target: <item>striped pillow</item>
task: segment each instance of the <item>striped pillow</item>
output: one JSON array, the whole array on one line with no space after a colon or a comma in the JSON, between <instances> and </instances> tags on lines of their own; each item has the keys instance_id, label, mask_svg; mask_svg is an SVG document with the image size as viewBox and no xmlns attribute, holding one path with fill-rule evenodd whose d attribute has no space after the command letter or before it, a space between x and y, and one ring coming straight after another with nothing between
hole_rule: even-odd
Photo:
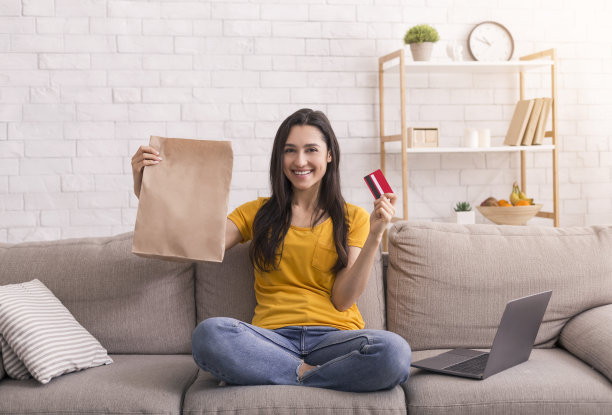
<instances>
[{"instance_id":1,"label":"striped pillow","mask_svg":"<svg viewBox=\"0 0 612 415\"><path fill-rule=\"evenodd\" d=\"M5 377L5 373L2 361L2 357L1 346L0 349L0 380Z\"/></svg>"},{"instance_id":2,"label":"striped pillow","mask_svg":"<svg viewBox=\"0 0 612 415\"><path fill-rule=\"evenodd\" d=\"M32 376L44 385L53 378L63 374L101 365L112 363L112 359L108 356L107 352L93 336L75 320L71 314L63 305L38 279L24 283L0 286L0 352L6 374L14 379L25 379Z\"/></svg>"}]
</instances>

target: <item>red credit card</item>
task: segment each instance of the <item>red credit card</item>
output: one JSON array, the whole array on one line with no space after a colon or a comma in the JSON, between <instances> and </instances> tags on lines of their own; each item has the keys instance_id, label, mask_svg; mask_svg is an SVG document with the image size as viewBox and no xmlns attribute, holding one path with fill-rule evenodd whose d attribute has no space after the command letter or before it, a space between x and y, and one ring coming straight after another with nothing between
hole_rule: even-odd
<instances>
[{"instance_id":1,"label":"red credit card","mask_svg":"<svg viewBox=\"0 0 612 415\"><path fill-rule=\"evenodd\" d=\"M373 195L377 200L381 195L385 193L394 193L380 169L379 169L364 177L365 181Z\"/></svg>"}]
</instances>

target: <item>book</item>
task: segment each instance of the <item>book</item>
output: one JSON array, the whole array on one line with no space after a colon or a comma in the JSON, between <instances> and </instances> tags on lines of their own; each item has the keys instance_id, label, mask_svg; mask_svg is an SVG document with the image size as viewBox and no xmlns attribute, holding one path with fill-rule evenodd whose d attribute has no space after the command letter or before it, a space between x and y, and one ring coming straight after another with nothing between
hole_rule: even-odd
<instances>
[{"instance_id":1,"label":"book","mask_svg":"<svg viewBox=\"0 0 612 415\"><path fill-rule=\"evenodd\" d=\"M522 139L521 145L526 146L531 145L534 138L534 136L538 122L542 108L543 98L534 98L534 103L524 135Z\"/></svg>"},{"instance_id":2,"label":"book","mask_svg":"<svg viewBox=\"0 0 612 415\"><path fill-rule=\"evenodd\" d=\"M552 108L552 98L543 98L543 103L541 112L538 121L536 128L532 145L541 145L543 141L545 134L545 129L547 124L548 118Z\"/></svg>"},{"instance_id":3,"label":"book","mask_svg":"<svg viewBox=\"0 0 612 415\"><path fill-rule=\"evenodd\" d=\"M534 102L533 100L519 100L515 107L514 113L505 138L504 145L512 145L510 146L520 145L525 131Z\"/></svg>"}]
</instances>

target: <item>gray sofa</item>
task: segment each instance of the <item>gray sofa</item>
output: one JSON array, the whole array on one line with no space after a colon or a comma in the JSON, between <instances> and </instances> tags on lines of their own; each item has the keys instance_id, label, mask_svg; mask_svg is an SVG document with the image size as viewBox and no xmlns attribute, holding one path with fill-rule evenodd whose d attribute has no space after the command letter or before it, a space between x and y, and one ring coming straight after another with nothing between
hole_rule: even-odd
<instances>
[{"instance_id":1,"label":"gray sofa","mask_svg":"<svg viewBox=\"0 0 612 415\"><path fill-rule=\"evenodd\" d=\"M245 244L228 250L223 263L180 263L140 258L131 254L132 233L106 238L90 238L0 246L0 285L39 279L59 298L81 324L106 347L115 363L57 377L44 386L34 380L18 381L6 378L0 380L0 414L52 413L63 414L117 414L304 413L491 414L522 413L545 414L612 414L612 227L555 228L398 222L389 231L389 253L378 256L367 289L358 302L368 328L386 328L404 336L413 347L415 361L453 347L489 348L506 301L550 288L554 292L529 361L480 382L434 374L414 369L407 383L392 390L360 394L291 386L222 386L209 374L198 370L190 354L191 332L199 321L212 316L227 316L250 321L254 307L253 274Z\"/></svg>"}]
</instances>

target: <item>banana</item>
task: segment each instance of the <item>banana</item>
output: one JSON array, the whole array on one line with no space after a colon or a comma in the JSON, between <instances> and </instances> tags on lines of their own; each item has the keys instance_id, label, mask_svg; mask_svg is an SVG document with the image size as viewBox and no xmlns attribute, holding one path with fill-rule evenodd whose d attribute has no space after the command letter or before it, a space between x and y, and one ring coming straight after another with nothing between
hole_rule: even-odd
<instances>
[{"instance_id":1,"label":"banana","mask_svg":"<svg viewBox=\"0 0 612 415\"><path fill-rule=\"evenodd\" d=\"M520 192L519 186L517 182L514 182L513 187L513 189L510 195L509 200L512 205L516 205L517 202L521 199L520 195L521 191Z\"/></svg>"},{"instance_id":2,"label":"banana","mask_svg":"<svg viewBox=\"0 0 612 415\"><path fill-rule=\"evenodd\" d=\"M533 198L528 198L526 194L522 191L521 191L517 182L513 182L513 189L511 194L510 195L509 199L510 203L514 206L520 200L524 200L528 201L530 205L534 205Z\"/></svg>"}]
</instances>

